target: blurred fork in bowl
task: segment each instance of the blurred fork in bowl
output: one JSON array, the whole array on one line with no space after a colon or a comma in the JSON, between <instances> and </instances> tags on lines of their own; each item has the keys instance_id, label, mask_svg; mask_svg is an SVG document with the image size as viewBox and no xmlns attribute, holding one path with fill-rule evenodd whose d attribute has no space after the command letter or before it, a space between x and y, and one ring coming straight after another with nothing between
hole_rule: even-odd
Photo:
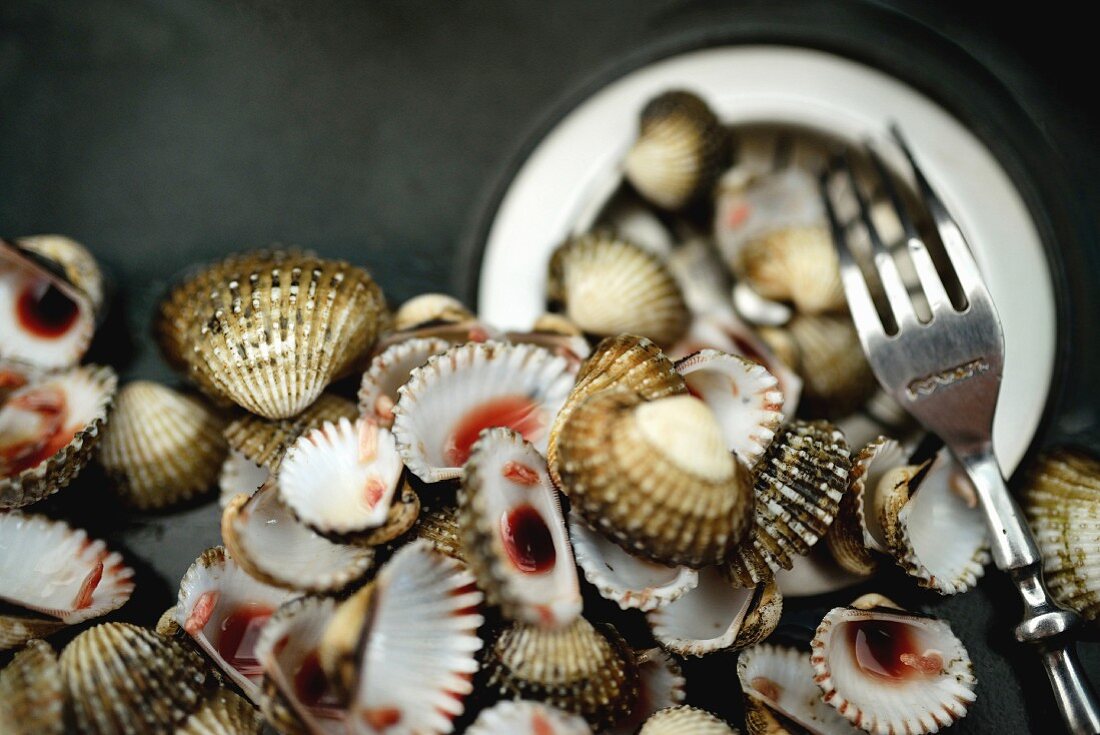
<instances>
[{"instance_id":1,"label":"blurred fork in bowl","mask_svg":"<svg viewBox=\"0 0 1100 735\"><path fill-rule=\"evenodd\" d=\"M1067 633L1080 624L1078 615L1055 604L1044 584L1040 552L1022 514L1005 485L992 445L992 427L1003 373L1004 343L1000 319L962 232L926 178L896 126L890 132L911 166L916 189L933 223L938 242L922 237L884 163L870 144L865 146L872 180L876 178L904 232L905 246L918 283L906 283L891 252L884 243L850 151L832 159L820 177L821 192L838 255L842 280L850 310L864 350L880 384L929 431L940 437L971 478L988 526L995 565L1010 575L1024 602L1023 621L1014 629L1017 641L1037 643L1059 708L1070 733L1100 733L1100 711ZM866 273L851 247L858 232L869 252ZM845 185L855 203L854 217L842 220L843 202L837 199Z\"/></svg>"}]
</instances>

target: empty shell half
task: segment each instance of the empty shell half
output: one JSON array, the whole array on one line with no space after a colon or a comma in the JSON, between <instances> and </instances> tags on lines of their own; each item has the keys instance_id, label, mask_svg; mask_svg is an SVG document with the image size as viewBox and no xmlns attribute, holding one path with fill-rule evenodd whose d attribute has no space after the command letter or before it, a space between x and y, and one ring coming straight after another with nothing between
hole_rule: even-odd
<instances>
[{"instance_id":1,"label":"empty shell half","mask_svg":"<svg viewBox=\"0 0 1100 735\"><path fill-rule=\"evenodd\" d=\"M399 388L409 380L412 370L422 365L433 355L444 352L451 347L451 342L440 338L411 338L393 344L374 357L368 370L364 373L358 395L360 415L371 417L383 427L391 427L394 419L393 409L399 397Z\"/></svg>"},{"instance_id":2,"label":"empty shell half","mask_svg":"<svg viewBox=\"0 0 1100 735\"><path fill-rule=\"evenodd\" d=\"M737 735L737 731L716 716L704 710L694 707L682 705L660 710L647 719L639 731L637 735Z\"/></svg>"},{"instance_id":3,"label":"empty shell half","mask_svg":"<svg viewBox=\"0 0 1100 735\"><path fill-rule=\"evenodd\" d=\"M771 231L748 242L741 251L736 271L760 296L777 301L791 302L800 313L813 314L844 309L846 302L840 278L838 258L829 233L823 225L786 227Z\"/></svg>"},{"instance_id":4,"label":"empty shell half","mask_svg":"<svg viewBox=\"0 0 1100 735\"><path fill-rule=\"evenodd\" d=\"M591 735L592 731L583 718L540 703L520 700L522 701L503 701L482 711L474 722L467 730L468 735Z\"/></svg>"},{"instance_id":5,"label":"empty shell half","mask_svg":"<svg viewBox=\"0 0 1100 735\"><path fill-rule=\"evenodd\" d=\"M25 649L16 654L0 672L0 721L3 725L6 735L63 735L66 727L65 719L66 695L56 653L46 641L32 639Z\"/></svg>"},{"instance_id":6,"label":"empty shell half","mask_svg":"<svg viewBox=\"0 0 1100 735\"><path fill-rule=\"evenodd\" d=\"M176 730L174 735L260 735L263 725L263 721L259 711L247 700L228 689L223 688L217 690L206 697L199 706Z\"/></svg>"},{"instance_id":7,"label":"empty shell half","mask_svg":"<svg viewBox=\"0 0 1100 735\"><path fill-rule=\"evenodd\" d=\"M678 705L683 702L686 696L686 681L677 659L661 648L634 651L639 671L639 694L636 704L628 716L606 732L612 735L635 735L644 721L659 710Z\"/></svg>"}]
</instances>

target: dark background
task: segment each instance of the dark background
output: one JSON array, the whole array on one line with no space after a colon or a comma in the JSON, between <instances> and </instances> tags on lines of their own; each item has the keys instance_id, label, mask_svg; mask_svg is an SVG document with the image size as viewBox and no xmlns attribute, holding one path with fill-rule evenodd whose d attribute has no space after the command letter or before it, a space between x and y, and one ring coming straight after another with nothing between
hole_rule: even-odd
<instances>
[{"instance_id":1,"label":"dark background","mask_svg":"<svg viewBox=\"0 0 1100 735\"><path fill-rule=\"evenodd\" d=\"M765 41L809 44L875 63L928 92L978 131L1018 182L1046 238L1058 282L1061 312L1059 377L1041 441L1098 444L1096 365L1100 358L1097 221L1100 193L1094 84L1077 82L1095 69L1093 31L1057 2L1014 11L986 3L625 1L536 3L169 0L0 1L0 235L64 232L88 244L113 277L117 291L91 358L114 365L125 378L173 379L147 336L153 307L172 276L187 265L242 248L284 241L370 266L393 303L425 290L450 290L473 302L478 248L494 203L522 155L548 126L588 92L654 57L713 43ZM1038 664L1009 639L1019 608L1003 581L992 571L975 592L954 600L905 591L902 600L950 618L974 657L980 683L978 705L957 731L1055 731L1056 719ZM212 502L160 517L124 515L104 491L102 478L93 470L44 508L112 539L138 569L140 593L118 616L148 624L172 601L177 580L201 549L219 540ZM729 714L739 696L731 661L692 672L691 697ZM783 633L803 635L827 606L848 600L848 594L790 606ZM1092 678L1100 682L1100 656L1090 644L1087 657Z\"/></svg>"}]
</instances>

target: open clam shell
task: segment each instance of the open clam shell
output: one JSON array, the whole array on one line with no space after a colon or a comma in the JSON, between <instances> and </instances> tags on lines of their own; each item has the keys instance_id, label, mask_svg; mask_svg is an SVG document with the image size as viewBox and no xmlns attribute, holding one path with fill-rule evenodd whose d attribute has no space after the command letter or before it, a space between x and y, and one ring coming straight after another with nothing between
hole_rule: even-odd
<instances>
[{"instance_id":1,"label":"open clam shell","mask_svg":"<svg viewBox=\"0 0 1100 735\"><path fill-rule=\"evenodd\" d=\"M829 612L819 626L811 645L814 680L823 692L823 700L850 721L868 732L883 735L900 732L919 734L936 732L963 717L975 699L975 679L969 657L963 645L944 621L889 608L858 609L840 607Z\"/></svg>"},{"instance_id":2,"label":"open clam shell","mask_svg":"<svg viewBox=\"0 0 1100 735\"><path fill-rule=\"evenodd\" d=\"M50 235L13 241L0 241L0 359L16 359L47 369L65 368L78 363L90 344L95 328L96 314L103 292L95 260L80 245L66 238L55 239ZM59 249L53 246L59 242L68 243Z\"/></svg>"},{"instance_id":3,"label":"open clam shell","mask_svg":"<svg viewBox=\"0 0 1100 735\"><path fill-rule=\"evenodd\" d=\"M689 392L703 400L711 408L721 425L728 449L734 452L747 468L753 467L771 443L782 421L783 395L778 389L778 380L762 365L746 358L708 349L683 358L676 363L676 369L683 376Z\"/></svg>"},{"instance_id":4,"label":"open clam shell","mask_svg":"<svg viewBox=\"0 0 1100 735\"><path fill-rule=\"evenodd\" d=\"M140 509L158 508L189 499L213 487L227 452L226 442L223 436L224 420L200 401L158 384L146 381L135 381L122 387L118 394L110 425L104 433L98 452L99 461L114 482L114 489L128 503Z\"/></svg>"},{"instance_id":5,"label":"open clam shell","mask_svg":"<svg viewBox=\"0 0 1100 735\"><path fill-rule=\"evenodd\" d=\"M399 397L399 388L409 380L412 370L422 365L433 355L444 352L450 348L451 342L441 338L409 338L390 346L374 357L368 370L364 373L358 395L360 415L371 417L383 427L391 427L394 419L393 409Z\"/></svg>"},{"instance_id":6,"label":"open clam shell","mask_svg":"<svg viewBox=\"0 0 1100 735\"><path fill-rule=\"evenodd\" d=\"M15 655L7 666L0 670L0 721L7 735L63 735L66 726L65 719L66 694L56 653L49 644L41 640L32 640L26 648Z\"/></svg>"},{"instance_id":7,"label":"open clam shell","mask_svg":"<svg viewBox=\"0 0 1100 735\"><path fill-rule=\"evenodd\" d=\"M176 730L174 735L260 735L264 723L260 714L246 699L227 689L220 689L210 695L200 704L199 709L189 716Z\"/></svg>"},{"instance_id":8,"label":"open clam shell","mask_svg":"<svg viewBox=\"0 0 1100 735\"><path fill-rule=\"evenodd\" d=\"M644 721L660 710L678 705L686 699L686 682L680 665L677 660L662 648L653 648L634 652L639 671L639 692L637 700L629 715L607 731L611 735L635 735Z\"/></svg>"},{"instance_id":9,"label":"open clam shell","mask_svg":"<svg viewBox=\"0 0 1100 735\"><path fill-rule=\"evenodd\" d=\"M482 711L474 722L466 731L470 735L591 735L592 731L583 718L540 703L527 701L503 701Z\"/></svg>"},{"instance_id":10,"label":"open clam shell","mask_svg":"<svg viewBox=\"0 0 1100 735\"><path fill-rule=\"evenodd\" d=\"M576 567L557 492L549 478L544 458L517 433L508 429L486 429L473 447L459 494L458 524L467 561L489 603L500 606L503 614L508 618L552 628L568 625L580 614L582 605Z\"/></svg>"},{"instance_id":11,"label":"open clam shell","mask_svg":"<svg viewBox=\"0 0 1100 735\"><path fill-rule=\"evenodd\" d=\"M342 589L369 572L375 555L371 548L334 543L314 532L295 518L291 510L279 501L277 485L269 483L251 496L239 495L224 509L221 526L223 541L236 563L250 575L263 582L288 589L315 592L334 592Z\"/></svg>"},{"instance_id":12,"label":"open clam shell","mask_svg":"<svg viewBox=\"0 0 1100 735\"><path fill-rule=\"evenodd\" d=\"M634 654L614 628L606 625L595 627L582 617L577 619L568 627L552 630L515 623L501 632L488 651L486 665L489 671L489 685L507 697L537 700L566 711L581 715L597 731L611 727L628 717L639 697L639 673Z\"/></svg>"},{"instance_id":13,"label":"open clam shell","mask_svg":"<svg viewBox=\"0 0 1100 735\"><path fill-rule=\"evenodd\" d=\"M638 735L737 735L738 731L731 727L718 717L702 709L682 705L661 710L649 717L638 731Z\"/></svg>"},{"instance_id":14,"label":"open clam shell","mask_svg":"<svg viewBox=\"0 0 1100 735\"><path fill-rule=\"evenodd\" d=\"M695 587L698 582L698 571L687 566L666 566L630 554L619 545L595 530L575 512L569 512L568 527L577 564L583 571L587 580L596 587L601 596L618 604L621 609L653 610L673 602Z\"/></svg>"},{"instance_id":15,"label":"open clam shell","mask_svg":"<svg viewBox=\"0 0 1100 735\"><path fill-rule=\"evenodd\" d=\"M203 552L183 577L173 615L174 620L233 682L254 702L259 703L262 669L254 647L271 613L296 594L285 589L264 584L243 571L229 556L223 547L214 547Z\"/></svg>"},{"instance_id":16,"label":"open clam shell","mask_svg":"<svg viewBox=\"0 0 1100 735\"><path fill-rule=\"evenodd\" d=\"M418 521L421 511L420 500L409 479L407 472L402 477L399 490L395 495L382 525L363 533L351 535L343 538L349 543L373 547L389 544L410 531Z\"/></svg>"},{"instance_id":17,"label":"open clam shell","mask_svg":"<svg viewBox=\"0 0 1100 735\"><path fill-rule=\"evenodd\" d=\"M379 573L377 579L343 604L322 641L322 664L352 694L349 712L350 731L367 735L375 733L451 733L455 720L464 710L464 698L472 692L472 675L479 669L475 655L483 643L476 633L484 618L476 611L482 599L471 574L456 561L432 550L428 544L419 540L400 549Z\"/></svg>"},{"instance_id":18,"label":"open clam shell","mask_svg":"<svg viewBox=\"0 0 1100 735\"><path fill-rule=\"evenodd\" d=\"M56 492L70 483L89 461L102 433L117 387L117 375L109 368L88 365L52 375L14 391L0 407L0 509L26 506Z\"/></svg>"},{"instance_id":19,"label":"open clam shell","mask_svg":"<svg viewBox=\"0 0 1100 735\"><path fill-rule=\"evenodd\" d=\"M645 336L662 345L671 345L686 331L690 315L679 286L662 260L637 246L606 233L593 233L574 238L556 249L550 259L547 292L551 305L560 305L565 314L586 333L603 337L627 333Z\"/></svg>"},{"instance_id":20,"label":"open clam shell","mask_svg":"<svg viewBox=\"0 0 1100 735\"><path fill-rule=\"evenodd\" d=\"M400 390L400 397L394 409L395 419L393 429L399 452L410 470L426 483L460 477L471 448L483 429L500 426L517 430L541 452L545 453L551 421L564 402L573 383L566 360L535 346L491 342L460 345L429 359L427 363L413 371L409 380Z\"/></svg>"},{"instance_id":21,"label":"open clam shell","mask_svg":"<svg viewBox=\"0 0 1100 735\"><path fill-rule=\"evenodd\" d=\"M798 311L805 314L816 314L844 309L846 302L840 278L838 258L829 233L824 225L785 227L771 231L749 241L741 250L737 271L745 281L763 298L791 302Z\"/></svg>"},{"instance_id":22,"label":"open clam shell","mask_svg":"<svg viewBox=\"0 0 1100 735\"><path fill-rule=\"evenodd\" d=\"M290 448L280 465L278 483L280 499L301 521L319 533L336 535L362 532L385 524L404 468L391 432L380 427L369 417L353 422L343 418L336 424L328 422L299 438Z\"/></svg>"},{"instance_id":23,"label":"open clam shell","mask_svg":"<svg viewBox=\"0 0 1100 735\"><path fill-rule=\"evenodd\" d=\"M696 587L672 603L647 613L647 618L656 639L666 649L682 656L701 656L720 651L744 648L768 636L775 628L782 612L782 597L774 581L762 583L753 588L736 587L719 567L707 567L699 571L699 582Z\"/></svg>"},{"instance_id":24,"label":"open clam shell","mask_svg":"<svg viewBox=\"0 0 1100 735\"><path fill-rule=\"evenodd\" d=\"M85 531L73 529L63 522L14 511L0 514L0 550L7 550L0 554L0 600L27 611L71 625L95 618L121 607L129 598L133 590L133 570L125 566L120 554L108 550L104 542L90 539ZM21 621L27 634L38 633L32 616ZM20 625L20 618L12 616L7 634L13 636Z\"/></svg>"}]
</instances>

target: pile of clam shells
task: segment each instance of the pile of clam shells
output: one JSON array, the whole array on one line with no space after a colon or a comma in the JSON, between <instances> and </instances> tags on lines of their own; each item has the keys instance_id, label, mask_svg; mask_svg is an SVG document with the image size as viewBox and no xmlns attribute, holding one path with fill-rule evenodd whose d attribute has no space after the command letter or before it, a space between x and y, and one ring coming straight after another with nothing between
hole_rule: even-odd
<instances>
[{"instance_id":1,"label":"pile of clam shells","mask_svg":"<svg viewBox=\"0 0 1100 735\"><path fill-rule=\"evenodd\" d=\"M523 332L502 332L445 294L422 294L393 312L365 269L293 249L243 252L195 269L173 285L153 319L162 354L190 383L184 390L139 380L119 387L111 368L81 364L103 307L103 278L87 249L59 235L0 241L0 621L0 731L18 733L315 733L397 733L718 735L737 731L718 716L687 705L683 658L724 654L731 688L740 683L750 733L932 733L966 715L977 686L966 649L948 623L868 594L824 616L807 650L771 643L785 598L869 578L892 560L919 585L947 595L972 588L988 560L987 541L973 492L945 452L917 455L911 427L875 386L851 328L805 151L778 167L730 135L704 101L687 92L668 92L644 107L637 140L623 161L627 193L593 229L562 242L547 265L547 313ZM202 552L180 582L177 603L147 627L94 620L123 606L134 591L133 572L119 554L63 521L23 509L62 489L94 458L122 504L138 511L168 508L220 488L222 544ZM1028 503L1056 595L1093 619L1100 610L1093 574L1100 464L1062 451L1040 460L1028 485ZM58 653L47 638L76 624L84 628ZM615 606L648 630L619 631ZM348 376L359 385L355 400L338 383Z\"/></svg>"}]
</instances>

